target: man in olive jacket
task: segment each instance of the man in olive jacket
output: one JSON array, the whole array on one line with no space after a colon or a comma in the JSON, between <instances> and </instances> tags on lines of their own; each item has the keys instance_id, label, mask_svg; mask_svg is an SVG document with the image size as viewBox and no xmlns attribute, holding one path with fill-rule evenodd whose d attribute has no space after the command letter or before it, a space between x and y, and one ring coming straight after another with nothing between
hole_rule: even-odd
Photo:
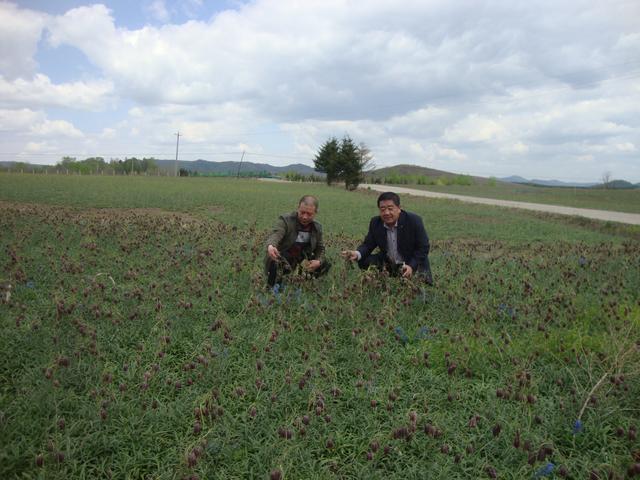
<instances>
[{"instance_id":1,"label":"man in olive jacket","mask_svg":"<svg viewBox=\"0 0 640 480\"><path fill-rule=\"evenodd\" d=\"M276 222L268 239L265 260L265 271L268 287L281 282L283 274L289 273L300 265L314 277L326 274L330 267L324 256L325 250L322 237L322 227L315 219L318 208L318 201L316 197L309 195L305 195L300 199L297 210L288 214L281 215Z\"/></svg>"}]
</instances>

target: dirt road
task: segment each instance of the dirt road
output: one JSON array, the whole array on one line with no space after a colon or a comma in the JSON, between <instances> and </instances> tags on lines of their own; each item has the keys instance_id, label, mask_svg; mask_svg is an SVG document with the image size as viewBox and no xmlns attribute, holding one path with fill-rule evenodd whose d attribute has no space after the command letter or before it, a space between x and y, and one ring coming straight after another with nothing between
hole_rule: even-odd
<instances>
[{"instance_id":1,"label":"dirt road","mask_svg":"<svg viewBox=\"0 0 640 480\"><path fill-rule=\"evenodd\" d=\"M373 190L382 192L387 191L393 191L399 194L405 194L428 197L450 199L466 202L531 210L535 211L559 214L579 216L592 219L636 225L640 225L640 214L627 213L612 211L589 209L542 204L485 198L435 192L394 186L370 184L361 184L360 188L369 188Z\"/></svg>"}]
</instances>

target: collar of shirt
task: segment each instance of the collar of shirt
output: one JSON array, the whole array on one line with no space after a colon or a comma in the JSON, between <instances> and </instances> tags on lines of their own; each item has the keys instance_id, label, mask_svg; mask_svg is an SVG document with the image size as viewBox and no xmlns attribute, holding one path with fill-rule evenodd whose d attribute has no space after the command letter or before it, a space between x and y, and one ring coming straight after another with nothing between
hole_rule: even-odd
<instances>
[{"instance_id":1,"label":"collar of shirt","mask_svg":"<svg viewBox=\"0 0 640 480\"><path fill-rule=\"evenodd\" d=\"M396 221L394 225L390 227L385 223L383 223L384 228L391 231L396 230L398 226L398 222Z\"/></svg>"}]
</instances>

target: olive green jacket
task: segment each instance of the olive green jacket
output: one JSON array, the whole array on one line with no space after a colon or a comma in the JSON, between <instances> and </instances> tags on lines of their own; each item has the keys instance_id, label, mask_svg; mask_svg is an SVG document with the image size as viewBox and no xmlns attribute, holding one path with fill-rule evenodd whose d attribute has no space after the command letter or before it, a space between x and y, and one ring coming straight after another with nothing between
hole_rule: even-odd
<instances>
[{"instance_id":1,"label":"olive green jacket","mask_svg":"<svg viewBox=\"0 0 640 480\"><path fill-rule=\"evenodd\" d=\"M273 226L272 231L266 242L265 249L270 245L275 246L279 251L283 253L293 246L297 237L298 228L297 225L297 211L292 213L281 215ZM309 260L316 259L323 262L325 250L322 237L322 226L314 220L310 235L310 243L303 252L303 256ZM265 258L265 269L270 259L267 252Z\"/></svg>"}]
</instances>

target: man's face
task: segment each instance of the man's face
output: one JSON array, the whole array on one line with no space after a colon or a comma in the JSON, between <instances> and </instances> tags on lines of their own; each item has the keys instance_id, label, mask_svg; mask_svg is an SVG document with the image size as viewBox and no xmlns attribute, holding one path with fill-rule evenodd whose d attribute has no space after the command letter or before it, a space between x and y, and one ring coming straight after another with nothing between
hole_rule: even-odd
<instances>
[{"instance_id":1,"label":"man's face","mask_svg":"<svg viewBox=\"0 0 640 480\"><path fill-rule=\"evenodd\" d=\"M297 213L298 220L302 225L306 226L314 220L316 214L316 210L314 206L301 203L298 208Z\"/></svg>"},{"instance_id":2,"label":"man's face","mask_svg":"<svg viewBox=\"0 0 640 480\"><path fill-rule=\"evenodd\" d=\"M379 208L380 216L382 220L386 225L391 226L395 225L400 215L401 211L400 207L396 205L392 200L383 200L379 202Z\"/></svg>"}]
</instances>

